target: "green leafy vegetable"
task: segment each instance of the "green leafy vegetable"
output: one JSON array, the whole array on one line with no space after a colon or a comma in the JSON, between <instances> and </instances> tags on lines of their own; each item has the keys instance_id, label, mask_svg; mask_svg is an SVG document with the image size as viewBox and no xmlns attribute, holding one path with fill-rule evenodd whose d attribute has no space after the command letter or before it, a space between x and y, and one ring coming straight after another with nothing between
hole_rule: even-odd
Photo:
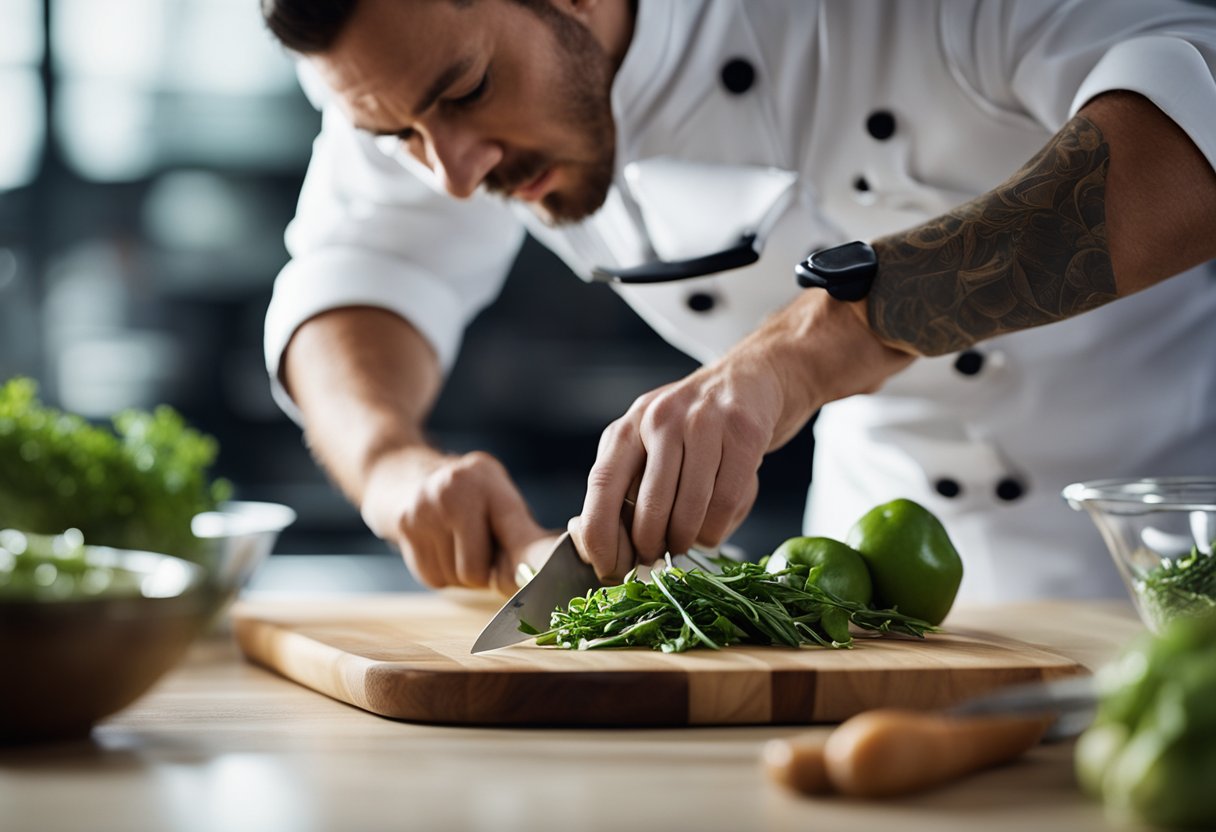
<instances>
[{"instance_id":1,"label":"green leafy vegetable","mask_svg":"<svg viewBox=\"0 0 1216 832\"><path fill-rule=\"evenodd\" d=\"M697 647L718 648L738 644L848 647L852 641L832 641L820 627L824 614L838 609L856 626L865 629L921 637L935 628L924 621L890 610L873 610L863 604L842 600L807 580L810 566L797 564L769 573L762 564L716 559L717 573L702 563L687 570L670 564L652 569L650 582L642 582L633 571L617 586L599 588L571 601L567 607L553 612L548 630L536 636L538 644L578 650L620 647L648 647L666 652L680 652Z\"/></svg>"},{"instance_id":2,"label":"green leafy vegetable","mask_svg":"<svg viewBox=\"0 0 1216 832\"><path fill-rule=\"evenodd\" d=\"M1154 623L1156 629L1160 630L1171 620L1178 617L1193 617L1199 615L1216 614L1216 556L1204 555L1195 547L1187 557L1176 559L1164 559L1161 564L1135 583L1136 593L1146 614Z\"/></svg>"},{"instance_id":3,"label":"green leafy vegetable","mask_svg":"<svg viewBox=\"0 0 1216 832\"><path fill-rule=\"evenodd\" d=\"M87 598L112 597L138 597L141 592L141 575L125 569L89 563L82 536L76 529L55 537L22 533L11 529L0 530L0 601L54 601Z\"/></svg>"},{"instance_id":4,"label":"green leafy vegetable","mask_svg":"<svg viewBox=\"0 0 1216 832\"><path fill-rule=\"evenodd\" d=\"M165 405L150 412L125 411L114 418L112 431L39 403L34 381L16 377L0 387L0 526L54 535L72 527L80 530L88 543L190 556L197 543L191 531L191 519L199 512L211 510L231 492L228 482L210 482L206 472L218 453L215 440L188 427L178 413Z\"/></svg>"}]
</instances>

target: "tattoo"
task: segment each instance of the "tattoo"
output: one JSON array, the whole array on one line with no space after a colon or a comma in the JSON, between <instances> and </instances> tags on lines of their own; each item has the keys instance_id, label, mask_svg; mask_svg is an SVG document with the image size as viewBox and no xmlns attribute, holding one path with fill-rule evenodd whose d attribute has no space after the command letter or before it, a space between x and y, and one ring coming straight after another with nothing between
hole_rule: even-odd
<instances>
[{"instance_id":1,"label":"tattoo","mask_svg":"<svg viewBox=\"0 0 1216 832\"><path fill-rule=\"evenodd\" d=\"M1099 128L1081 115L1071 119L1037 156L996 189L919 227L873 242L880 268L869 295L868 316L872 328L886 340L906 344L923 355L939 355L967 348L979 340L1072 317L1117 298L1105 227L1105 185L1110 153Z\"/></svg>"}]
</instances>

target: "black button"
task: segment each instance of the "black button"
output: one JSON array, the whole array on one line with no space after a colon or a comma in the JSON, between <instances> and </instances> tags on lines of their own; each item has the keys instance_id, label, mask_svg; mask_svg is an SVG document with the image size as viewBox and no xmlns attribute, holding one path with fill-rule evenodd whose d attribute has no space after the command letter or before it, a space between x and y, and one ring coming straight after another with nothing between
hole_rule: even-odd
<instances>
[{"instance_id":1,"label":"black button","mask_svg":"<svg viewBox=\"0 0 1216 832\"><path fill-rule=\"evenodd\" d=\"M1014 501L1023 496L1025 489L1022 483L1016 479L1011 477L1007 477L1000 480L997 485L995 491L997 497L1004 501Z\"/></svg>"},{"instance_id":2,"label":"black button","mask_svg":"<svg viewBox=\"0 0 1216 832\"><path fill-rule=\"evenodd\" d=\"M705 313L711 311L716 304L717 300L714 295L702 292L697 292L688 296L686 300L687 306L692 310L699 313Z\"/></svg>"},{"instance_id":3,"label":"black button","mask_svg":"<svg viewBox=\"0 0 1216 832\"><path fill-rule=\"evenodd\" d=\"M961 494L962 490L961 486L956 480L949 478L940 478L935 482L934 486L937 493L946 498L954 498Z\"/></svg>"},{"instance_id":4,"label":"black button","mask_svg":"<svg viewBox=\"0 0 1216 832\"><path fill-rule=\"evenodd\" d=\"M954 364L956 371L963 375L969 376L973 376L979 373L982 369L985 360L983 354L974 350L966 350L959 355Z\"/></svg>"},{"instance_id":5,"label":"black button","mask_svg":"<svg viewBox=\"0 0 1216 832\"><path fill-rule=\"evenodd\" d=\"M858 176L853 182L854 189L859 192L870 192L870 186L867 180L864 176Z\"/></svg>"},{"instance_id":6,"label":"black button","mask_svg":"<svg viewBox=\"0 0 1216 832\"><path fill-rule=\"evenodd\" d=\"M754 67L748 60L741 58L730 59L721 69L721 80L726 89L730 92L737 95L747 92L754 84L756 75Z\"/></svg>"},{"instance_id":7,"label":"black button","mask_svg":"<svg viewBox=\"0 0 1216 832\"><path fill-rule=\"evenodd\" d=\"M889 139L895 133L896 127L895 116L888 110L879 110L870 114L866 122L866 128L869 134L874 138L881 141Z\"/></svg>"}]
</instances>

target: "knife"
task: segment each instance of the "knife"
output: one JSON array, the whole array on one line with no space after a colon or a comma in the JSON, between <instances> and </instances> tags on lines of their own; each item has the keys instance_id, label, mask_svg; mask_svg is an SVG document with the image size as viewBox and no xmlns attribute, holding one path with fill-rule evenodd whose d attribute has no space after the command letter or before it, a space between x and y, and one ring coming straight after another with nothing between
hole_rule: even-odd
<instances>
[{"instance_id":1,"label":"knife","mask_svg":"<svg viewBox=\"0 0 1216 832\"><path fill-rule=\"evenodd\" d=\"M582 560L568 531L561 535L547 560L533 578L520 589L495 615L482 631L473 645L471 653L476 654L514 644L534 637L519 629L521 621L540 633L549 628L550 614L559 606L564 607L571 599L603 585L597 576L593 567Z\"/></svg>"},{"instance_id":2,"label":"knife","mask_svg":"<svg viewBox=\"0 0 1216 832\"><path fill-rule=\"evenodd\" d=\"M827 734L809 734L768 742L763 755L766 770L772 779L805 794L840 793L856 797L889 797L937 787L984 768L1011 761L1039 743L1077 735L1089 725L1096 713L1097 693L1093 676L1077 676L1054 681L1023 684L1001 688L942 711L879 709L860 713Z\"/></svg>"}]
</instances>

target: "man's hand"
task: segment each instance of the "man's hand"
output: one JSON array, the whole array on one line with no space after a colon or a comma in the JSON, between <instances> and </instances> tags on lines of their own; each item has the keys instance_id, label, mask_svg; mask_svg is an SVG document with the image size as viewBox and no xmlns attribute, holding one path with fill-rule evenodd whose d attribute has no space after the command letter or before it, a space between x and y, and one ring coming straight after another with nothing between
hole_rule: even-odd
<instances>
[{"instance_id":1,"label":"man's hand","mask_svg":"<svg viewBox=\"0 0 1216 832\"><path fill-rule=\"evenodd\" d=\"M757 473L764 455L790 440L824 402L877 389L887 377L907 365L912 357L881 344L866 324L864 305L841 303L818 291L805 293L714 364L703 367L682 380L643 395L603 433L590 478L582 515L570 524L579 550L601 577L620 577L637 561L650 564L667 552L682 553L695 544L714 548L747 517L759 487ZM637 504L627 538L620 517L627 497Z\"/></svg>"},{"instance_id":2,"label":"man's hand","mask_svg":"<svg viewBox=\"0 0 1216 832\"><path fill-rule=\"evenodd\" d=\"M412 573L429 587L457 586L479 588L491 586L508 595L515 591L515 571L522 562L538 568L552 542L553 534L537 524L503 465L488 454L475 452L454 457L426 448L415 447L385 454L370 470L361 507L364 519L377 535L398 547Z\"/></svg>"},{"instance_id":3,"label":"man's hand","mask_svg":"<svg viewBox=\"0 0 1216 832\"><path fill-rule=\"evenodd\" d=\"M494 586L504 593L514 593L516 566L524 561L535 567L546 552L545 531L537 525L502 464L482 452L452 457L428 446L421 427L436 397L442 380L438 362L428 343L416 329L395 314L375 308L353 307L332 310L312 319L296 331L285 357L284 381L303 414L311 449L379 536L399 547L411 571L428 586Z\"/></svg>"}]
</instances>

